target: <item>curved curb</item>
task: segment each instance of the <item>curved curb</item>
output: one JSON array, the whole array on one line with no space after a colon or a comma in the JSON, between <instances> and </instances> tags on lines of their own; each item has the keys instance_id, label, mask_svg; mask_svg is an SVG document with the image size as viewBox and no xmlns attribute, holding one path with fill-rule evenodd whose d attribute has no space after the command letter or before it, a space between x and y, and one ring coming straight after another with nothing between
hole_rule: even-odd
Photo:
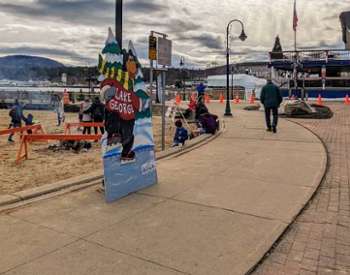
<instances>
[{"instance_id":1,"label":"curved curb","mask_svg":"<svg viewBox=\"0 0 350 275\"><path fill-rule=\"evenodd\" d=\"M263 263L279 244L284 236L288 233L298 217L303 213L306 208L314 198L318 192L321 186L324 181L329 169L330 162L329 161L329 152L325 142L321 139L319 135L310 129L298 122L285 118L289 122L293 123L303 128L313 134L319 141L322 145L324 152L324 160L320 172L317 176L316 179L319 183L313 192L309 194L309 197L301 208L299 212L294 216L290 222L282 232L277 236L276 240L265 253L263 257L250 269L248 271L246 274L251 274Z\"/></svg>"},{"instance_id":2,"label":"curved curb","mask_svg":"<svg viewBox=\"0 0 350 275\"><path fill-rule=\"evenodd\" d=\"M168 153L163 155L165 156L157 156L157 160L176 158L180 156L190 152L205 145L219 137L225 130L225 123L223 120L219 122L222 126L220 130L214 135L209 134L205 134L193 139L193 143L189 142L189 144L184 147L178 148L174 152L170 149L165 152Z\"/></svg>"},{"instance_id":3,"label":"curved curb","mask_svg":"<svg viewBox=\"0 0 350 275\"><path fill-rule=\"evenodd\" d=\"M88 176L79 176L64 180L54 183L41 186L18 192L8 195L0 195L0 212L5 210L9 207L12 208L11 206L18 203L22 203L42 196L51 194L57 192L73 189L76 191L87 188L91 186L99 184L103 177L102 171L97 173L86 175ZM156 159L157 161L174 157L177 157L192 151L210 142L218 137L223 133L225 126L224 122L220 120L220 125L224 126L214 135L204 134L189 141L185 146L181 147L170 148L163 152L156 153Z\"/></svg>"},{"instance_id":4,"label":"curved curb","mask_svg":"<svg viewBox=\"0 0 350 275\"><path fill-rule=\"evenodd\" d=\"M286 120L299 126L303 128L313 134L319 141L322 145L324 152L324 157L323 164L319 173L317 176L317 180L319 183L315 189L314 192L311 193L309 198L305 204L299 212L294 218L292 222L293 224L295 220L302 212L303 212L308 204L312 201L319 190L322 183L324 181L327 174L329 170L330 164L329 160L330 158L328 149L326 144L325 143L318 134L313 131L300 123L289 119L286 119Z\"/></svg>"}]
</instances>

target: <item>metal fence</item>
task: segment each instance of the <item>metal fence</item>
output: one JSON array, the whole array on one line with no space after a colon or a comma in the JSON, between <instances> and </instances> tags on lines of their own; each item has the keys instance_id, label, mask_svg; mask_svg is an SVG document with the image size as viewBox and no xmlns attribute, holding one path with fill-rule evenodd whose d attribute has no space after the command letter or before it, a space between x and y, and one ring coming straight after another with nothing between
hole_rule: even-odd
<instances>
[{"instance_id":1,"label":"metal fence","mask_svg":"<svg viewBox=\"0 0 350 275\"><path fill-rule=\"evenodd\" d=\"M295 60L304 61L316 61L323 60L327 62L331 60L350 60L350 51L348 50L302 50L300 51L291 51L275 52L271 52L269 53L270 59L270 61L291 61Z\"/></svg>"}]
</instances>

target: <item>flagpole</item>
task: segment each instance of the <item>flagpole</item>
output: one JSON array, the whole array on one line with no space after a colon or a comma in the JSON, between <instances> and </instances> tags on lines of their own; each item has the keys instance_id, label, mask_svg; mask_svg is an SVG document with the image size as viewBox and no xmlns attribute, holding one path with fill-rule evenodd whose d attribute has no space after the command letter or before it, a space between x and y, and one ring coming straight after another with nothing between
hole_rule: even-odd
<instances>
[{"instance_id":1,"label":"flagpole","mask_svg":"<svg viewBox=\"0 0 350 275\"><path fill-rule=\"evenodd\" d=\"M296 7L296 0L294 0L294 5L293 18L293 22L294 38L294 49L296 53L297 50L297 31L298 19Z\"/></svg>"},{"instance_id":2,"label":"flagpole","mask_svg":"<svg viewBox=\"0 0 350 275\"><path fill-rule=\"evenodd\" d=\"M297 48L297 33L298 19L296 7L296 0L294 0L294 4L293 19L294 40L294 47L295 55L293 63L294 82L295 96L297 96L298 88L298 79L297 65L298 61Z\"/></svg>"}]
</instances>

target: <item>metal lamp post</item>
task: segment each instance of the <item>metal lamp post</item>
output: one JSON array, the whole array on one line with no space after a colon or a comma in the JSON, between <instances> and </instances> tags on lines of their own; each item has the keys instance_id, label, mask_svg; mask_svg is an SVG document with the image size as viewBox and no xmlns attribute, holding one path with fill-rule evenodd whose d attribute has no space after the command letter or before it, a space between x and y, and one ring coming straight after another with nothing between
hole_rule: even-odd
<instances>
[{"instance_id":1,"label":"metal lamp post","mask_svg":"<svg viewBox=\"0 0 350 275\"><path fill-rule=\"evenodd\" d=\"M226 75L227 79L226 88L226 103L225 116L232 116L231 108L230 104L229 91L229 85L230 67L230 61L229 36L230 26L233 22L237 22L241 24L242 30L240 35L239 38L241 41L245 41L247 39L247 35L245 34L243 22L237 19L233 19L235 20L232 20L228 23L226 31L226 43L227 41L226 50Z\"/></svg>"},{"instance_id":2,"label":"metal lamp post","mask_svg":"<svg viewBox=\"0 0 350 275\"><path fill-rule=\"evenodd\" d=\"M185 59L182 55L180 59L180 64L182 77L182 81L183 95L183 99L185 102L186 98L186 93L185 78L184 74L185 74L184 66L185 64Z\"/></svg>"},{"instance_id":3,"label":"metal lamp post","mask_svg":"<svg viewBox=\"0 0 350 275\"><path fill-rule=\"evenodd\" d=\"M116 4L115 9L116 7L115 14L115 28L116 38L118 42L120 48L122 49L122 39L123 33L122 29L123 25L123 0L116 0Z\"/></svg>"}]
</instances>

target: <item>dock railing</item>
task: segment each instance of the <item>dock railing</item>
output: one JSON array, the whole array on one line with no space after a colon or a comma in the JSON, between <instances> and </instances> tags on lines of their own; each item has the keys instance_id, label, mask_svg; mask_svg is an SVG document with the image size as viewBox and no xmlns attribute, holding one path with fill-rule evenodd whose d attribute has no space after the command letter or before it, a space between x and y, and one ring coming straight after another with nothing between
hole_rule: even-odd
<instances>
[{"instance_id":1,"label":"dock railing","mask_svg":"<svg viewBox=\"0 0 350 275\"><path fill-rule=\"evenodd\" d=\"M334 49L327 49L323 50L300 50L294 51L272 52L269 53L270 58L270 62L275 61L292 61L296 60L303 61L317 61L322 60L327 62L331 60L350 60L350 50Z\"/></svg>"}]
</instances>

